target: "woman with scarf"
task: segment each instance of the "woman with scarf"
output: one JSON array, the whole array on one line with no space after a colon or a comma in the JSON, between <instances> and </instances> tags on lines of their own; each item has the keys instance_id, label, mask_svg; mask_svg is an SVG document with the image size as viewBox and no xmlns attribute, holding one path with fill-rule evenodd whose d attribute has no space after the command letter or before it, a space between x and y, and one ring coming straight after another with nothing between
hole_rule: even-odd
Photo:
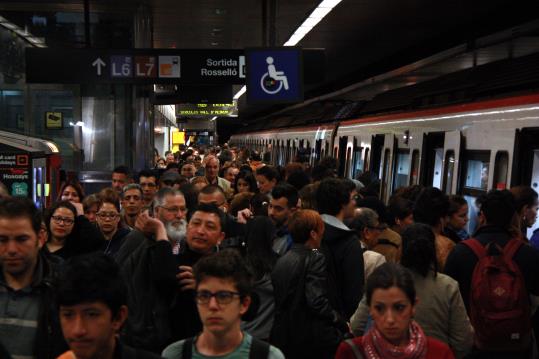
<instances>
[{"instance_id":1,"label":"woman with scarf","mask_svg":"<svg viewBox=\"0 0 539 359\"><path fill-rule=\"evenodd\" d=\"M342 342L337 350L336 359L353 359L357 358L372 359L394 358L399 359L455 359L450 347L440 341L426 336L421 328L413 319L417 302L414 284L412 276L407 269L397 264L391 263L385 263L376 269L367 280L366 287L366 297L374 325L364 336Z\"/></svg>"}]
</instances>

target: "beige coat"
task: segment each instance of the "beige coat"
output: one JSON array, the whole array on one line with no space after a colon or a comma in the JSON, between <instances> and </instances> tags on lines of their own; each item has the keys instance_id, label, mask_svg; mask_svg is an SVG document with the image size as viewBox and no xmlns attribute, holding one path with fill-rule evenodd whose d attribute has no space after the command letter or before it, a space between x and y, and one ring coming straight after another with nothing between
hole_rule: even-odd
<instances>
[{"instance_id":1,"label":"beige coat","mask_svg":"<svg viewBox=\"0 0 539 359\"><path fill-rule=\"evenodd\" d=\"M412 271L418 300L415 319L423 329L426 335L441 340L450 346L457 358L462 358L471 350L473 343L473 330L470 322L459 290L458 283L450 277L438 272L435 278L432 272L425 278ZM362 335L367 322L369 310L364 297L350 320L351 327L354 335L358 336Z\"/></svg>"}]
</instances>

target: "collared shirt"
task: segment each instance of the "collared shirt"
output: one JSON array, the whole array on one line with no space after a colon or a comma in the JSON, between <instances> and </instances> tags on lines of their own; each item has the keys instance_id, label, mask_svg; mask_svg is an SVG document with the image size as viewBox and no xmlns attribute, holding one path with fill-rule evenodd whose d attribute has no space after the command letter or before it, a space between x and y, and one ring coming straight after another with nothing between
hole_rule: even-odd
<instances>
[{"instance_id":1,"label":"collared shirt","mask_svg":"<svg viewBox=\"0 0 539 359\"><path fill-rule=\"evenodd\" d=\"M13 359L30 359L35 357L33 353L37 330L40 305L40 291L37 284L42 281L43 273L43 262L39 261L33 277L32 283L28 286L19 290L15 290L9 287L4 277L2 269L0 269L0 339L4 346L11 355Z\"/></svg>"},{"instance_id":2,"label":"collared shirt","mask_svg":"<svg viewBox=\"0 0 539 359\"><path fill-rule=\"evenodd\" d=\"M344 223L334 216L327 214L321 214L321 217L324 222L337 228L345 230L350 231L350 227L349 229Z\"/></svg>"}]
</instances>

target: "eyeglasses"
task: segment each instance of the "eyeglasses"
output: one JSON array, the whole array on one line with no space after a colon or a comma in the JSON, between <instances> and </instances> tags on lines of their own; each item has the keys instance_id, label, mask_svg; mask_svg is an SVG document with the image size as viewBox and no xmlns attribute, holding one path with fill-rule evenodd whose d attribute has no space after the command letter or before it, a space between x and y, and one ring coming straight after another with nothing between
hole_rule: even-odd
<instances>
[{"instance_id":1,"label":"eyeglasses","mask_svg":"<svg viewBox=\"0 0 539 359\"><path fill-rule=\"evenodd\" d=\"M73 225L75 221L71 218L58 216L53 216L51 217L54 222L59 224L62 223L66 224L67 225Z\"/></svg>"},{"instance_id":2,"label":"eyeglasses","mask_svg":"<svg viewBox=\"0 0 539 359\"><path fill-rule=\"evenodd\" d=\"M159 206L159 207L164 209L170 213L175 213L182 212L186 210L185 208L177 207L171 207Z\"/></svg>"},{"instance_id":3,"label":"eyeglasses","mask_svg":"<svg viewBox=\"0 0 539 359\"><path fill-rule=\"evenodd\" d=\"M112 220L116 219L119 215L118 213L108 212L98 212L97 215L100 219L110 219Z\"/></svg>"},{"instance_id":4,"label":"eyeglasses","mask_svg":"<svg viewBox=\"0 0 539 359\"><path fill-rule=\"evenodd\" d=\"M241 296L241 294L237 292L227 291L220 291L213 293L209 291L204 290L202 291L197 291L195 295L195 299L198 304L208 304L213 296L215 298L218 304L223 305L230 304L233 300L235 296Z\"/></svg>"}]
</instances>

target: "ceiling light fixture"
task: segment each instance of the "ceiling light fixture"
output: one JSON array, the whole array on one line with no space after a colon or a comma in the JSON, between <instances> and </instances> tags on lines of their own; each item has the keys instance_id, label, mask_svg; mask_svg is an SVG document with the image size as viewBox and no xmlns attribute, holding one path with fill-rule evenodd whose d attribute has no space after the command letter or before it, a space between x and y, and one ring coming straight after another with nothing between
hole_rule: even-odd
<instances>
[{"instance_id":1,"label":"ceiling light fixture","mask_svg":"<svg viewBox=\"0 0 539 359\"><path fill-rule=\"evenodd\" d=\"M36 47L42 47L40 48L46 47L44 39L35 37L27 31L27 28L23 29L0 15L0 26L12 31L20 37L31 44Z\"/></svg>"},{"instance_id":2,"label":"ceiling light fixture","mask_svg":"<svg viewBox=\"0 0 539 359\"><path fill-rule=\"evenodd\" d=\"M343 0L322 0L319 4L294 32L289 39L285 42L283 46L294 46L300 42L313 28L339 4ZM234 95L233 99L238 100L246 91L246 86L244 86Z\"/></svg>"}]
</instances>

